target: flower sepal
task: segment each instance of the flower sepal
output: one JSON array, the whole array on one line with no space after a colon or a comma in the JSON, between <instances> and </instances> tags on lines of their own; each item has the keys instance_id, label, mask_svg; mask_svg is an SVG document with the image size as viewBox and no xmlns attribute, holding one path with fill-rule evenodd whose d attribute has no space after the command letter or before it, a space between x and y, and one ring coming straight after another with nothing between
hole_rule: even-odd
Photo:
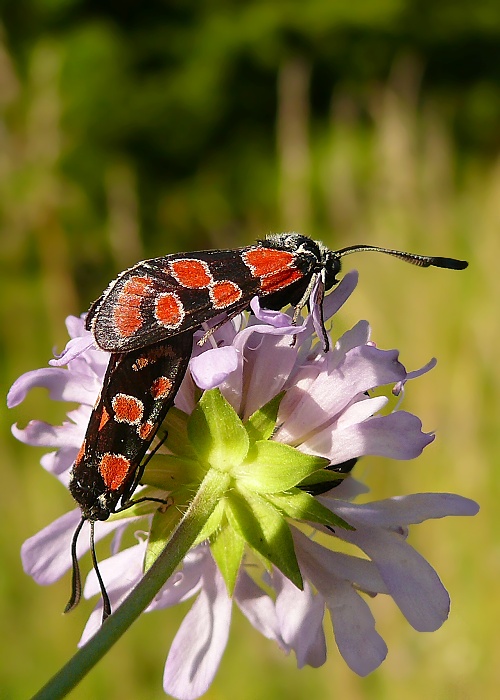
<instances>
[{"instance_id":1,"label":"flower sepal","mask_svg":"<svg viewBox=\"0 0 500 700\"><path fill-rule=\"evenodd\" d=\"M302 591L303 581L297 561L292 537L288 523L281 513L266 498L243 487L232 493L228 501L226 511L230 525L250 546L270 563L274 565Z\"/></svg>"},{"instance_id":2,"label":"flower sepal","mask_svg":"<svg viewBox=\"0 0 500 700\"><path fill-rule=\"evenodd\" d=\"M322 525L331 528L341 528L345 530L355 530L355 528L324 506L310 494L299 489L292 489L289 493L269 494L266 499L282 512L287 517L317 525Z\"/></svg>"},{"instance_id":3,"label":"flower sepal","mask_svg":"<svg viewBox=\"0 0 500 700\"><path fill-rule=\"evenodd\" d=\"M220 528L210 544L210 549L213 557L223 577L226 584L229 596L233 595L245 548L245 539L242 537L228 524Z\"/></svg>"}]
</instances>

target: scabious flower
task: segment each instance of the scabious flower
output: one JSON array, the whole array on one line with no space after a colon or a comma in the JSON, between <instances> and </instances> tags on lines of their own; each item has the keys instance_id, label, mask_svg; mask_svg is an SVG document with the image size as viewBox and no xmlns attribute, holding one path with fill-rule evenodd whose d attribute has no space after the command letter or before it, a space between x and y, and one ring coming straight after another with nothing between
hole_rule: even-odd
<instances>
[{"instance_id":1,"label":"scabious flower","mask_svg":"<svg viewBox=\"0 0 500 700\"><path fill-rule=\"evenodd\" d=\"M252 317L242 316L218 328L202 349L195 342L190 368L166 421L168 440L147 464L141 494L166 497L173 506L158 509L158 503L142 503L95 525L97 540L114 531L110 556L99 565L113 609L117 608L164 547L206 472L215 469L228 484L223 497L201 530L195 546L146 609L151 612L195 597L168 653L164 675L164 692L185 700L201 696L212 682L228 640L233 604L237 605L253 626L287 653L294 650L298 666L320 666L326 661L325 612L329 613L339 651L352 670L363 676L380 666L388 650L377 631L367 600L378 594L390 595L410 624L418 631L436 631L448 617L449 597L435 571L407 542L408 526L428 519L477 513L476 503L454 494L417 494L358 504L353 500L368 489L350 475L358 458L375 454L402 460L416 458L433 439L415 415L401 410L389 390L399 395L404 384L430 368L407 373L396 350L382 351L371 341L369 324L363 320L339 338L327 354L313 338L318 319L311 317L297 329L287 314L262 310L254 299ZM15 437L28 444L57 448L42 458L42 465L66 485L100 387L108 356L94 347L81 319L69 318L67 328L72 339L53 367L24 374L12 387L8 400L11 407L21 402L31 387L46 386L53 399L79 403L61 427L33 420L24 430L13 426ZM25 542L22 549L23 567L40 584L51 584L71 568L70 543L81 513L76 508ZM329 319L347 299L356 285L356 273L349 273L325 300L324 316ZM91 615L80 642L84 644L100 626L101 601ZM86 598L100 593L95 572L90 572L83 592ZM121 535L127 526L136 528L137 544L123 548ZM88 549L87 537L79 538L78 557Z\"/></svg>"}]
</instances>

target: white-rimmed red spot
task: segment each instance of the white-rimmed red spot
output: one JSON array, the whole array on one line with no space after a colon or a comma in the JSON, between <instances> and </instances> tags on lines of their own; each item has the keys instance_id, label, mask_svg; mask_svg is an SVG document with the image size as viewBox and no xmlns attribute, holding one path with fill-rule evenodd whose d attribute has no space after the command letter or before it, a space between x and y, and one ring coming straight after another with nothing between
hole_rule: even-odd
<instances>
[{"instance_id":1,"label":"white-rimmed red spot","mask_svg":"<svg viewBox=\"0 0 500 700\"><path fill-rule=\"evenodd\" d=\"M133 335L143 325L143 318L140 309L141 302L147 292L151 282L149 277L135 276L127 280L119 294L113 310L113 318L116 329L121 336L127 338Z\"/></svg>"},{"instance_id":2,"label":"white-rimmed red spot","mask_svg":"<svg viewBox=\"0 0 500 700\"><path fill-rule=\"evenodd\" d=\"M185 315L184 307L176 294L172 293L165 293L157 296L155 307L155 316L158 322L167 328L175 329L180 326Z\"/></svg>"},{"instance_id":3,"label":"white-rimmed red spot","mask_svg":"<svg viewBox=\"0 0 500 700\"><path fill-rule=\"evenodd\" d=\"M206 262L194 259L184 258L186 259L175 260L170 263L170 267L171 273L174 277L183 287L193 289L200 289L207 288L213 280L208 264Z\"/></svg>"},{"instance_id":4,"label":"white-rimmed red spot","mask_svg":"<svg viewBox=\"0 0 500 700\"><path fill-rule=\"evenodd\" d=\"M240 300L242 296L242 289L235 283L228 280L216 282L210 287L210 298L214 307L217 309L224 309Z\"/></svg>"},{"instance_id":5,"label":"white-rimmed red spot","mask_svg":"<svg viewBox=\"0 0 500 700\"><path fill-rule=\"evenodd\" d=\"M133 425L134 424L138 424L141 420L143 415L144 409L143 403L140 400L133 396L121 393L118 393L113 397L112 402L115 420Z\"/></svg>"},{"instance_id":6,"label":"white-rimmed red spot","mask_svg":"<svg viewBox=\"0 0 500 700\"><path fill-rule=\"evenodd\" d=\"M294 253L288 251L278 250L262 247L257 247L246 251L242 255L242 260L250 269L254 276L261 277L282 271L293 266L295 257Z\"/></svg>"},{"instance_id":7,"label":"white-rimmed red spot","mask_svg":"<svg viewBox=\"0 0 500 700\"><path fill-rule=\"evenodd\" d=\"M112 491L121 488L129 475L131 467L131 461L124 456L119 454L105 453L100 461L99 469L107 489Z\"/></svg>"},{"instance_id":8,"label":"white-rimmed red spot","mask_svg":"<svg viewBox=\"0 0 500 700\"><path fill-rule=\"evenodd\" d=\"M150 391L154 399L158 399L165 398L170 392L172 388L172 384L171 380L164 376L160 376L152 383Z\"/></svg>"}]
</instances>

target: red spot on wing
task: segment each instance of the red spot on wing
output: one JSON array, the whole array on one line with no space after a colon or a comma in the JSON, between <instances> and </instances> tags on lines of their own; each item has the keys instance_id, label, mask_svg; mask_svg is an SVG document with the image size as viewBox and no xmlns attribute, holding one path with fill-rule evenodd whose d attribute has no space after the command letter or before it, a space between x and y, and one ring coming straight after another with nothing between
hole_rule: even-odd
<instances>
[{"instance_id":1,"label":"red spot on wing","mask_svg":"<svg viewBox=\"0 0 500 700\"><path fill-rule=\"evenodd\" d=\"M98 432L100 432L109 420L110 418L109 414L106 409L107 408L103 407L100 421L98 429Z\"/></svg>"},{"instance_id":2,"label":"red spot on wing","mask_svg":"<svg viewBox=\"0 0 500 700\"><path fill-rule=\"evenodd\" d=\"M167 377L161 376L156 379L151 386L150 392L154 399L158 399L166 397L170 392L172 388L172 383Z\"/></svg>"},{"instance_id":3,"label":"red spot on wing","mask_svg":"<svg viewBox=\"0 0 500 700\"><path fill-rule=\"evenodd\" d=\"M139 371L145 367L149 364L149 359L144 357L140 357L133 363L132 368L135 371Z\"/></svg>"},{"instance_id":4,"label":"red spot on wing","mask_svg":"<svg viewBox=\"0 0 500 700\"><path fill-rule=\"evenodd\" d=\"M178 297L173 293L165 293L157 296L155 307L155 316L160 324L168 328L176 328L181 324L185 314L183 306Z\"/></svg>"},{"instance_id":5,"label":"red spot on wing","mask_svg":"<svg viewBox=\"0 0 500 700\"><path fill-rule=\"evenodd\" d=\"M130 460L120 454L105 453L102 458L99 467L100 471L107 489L113 491L121 488L129 475L131 466Z\"/></svg>"},{"instance_id":6,"label":"red spot on wing","mask_svg":"<svg viewBox=\"0 0 500 700\"><path fill-rule=\"evenodd\" d=\"M187 288L194 289L199 289L206 288L212 281L212 276L206 263L195 259L180 259L170 263L170 267L172 274L181 285Z\"/></svg>"},{"instance_id":7,"label":"red spot on wing","mask_svg":"<svg viewBox=\"0 0 500 700\"><path fill-rule=\"evenodd\" d=\"M155 429L156 428L155 424L154 424L150 422L145 422L139 427L138 432L140 438L144 440L147 440Z\"/></svg>"},{"instance_id":8,"label":"red spot on wing","mask_svg":"<svg viewBox=\"0 0 500 700\"><path fill-rule=\"evenodd\" d=\"M84 439L74 463L76 467L81 461L82 461L85 453L86 444L86 440Z\"/></svg>"},{"instance_id":9,"label":"red spot on wing","mask_svg":"<svg viewBox=\"0 0 500 700\"><path fill-rule=\"evenodd\" d=\"M149 290L151 281L149 277L133 276L125 282L122 289L119 294L113 312L113 317L117 331L123 337L130 337L142 326L143 320L140 308L142 300Z\"/></svg>"},{"instance_id":10,"label":"red spot on wing","mask_svg":"<svg viewBox=\"0 0 500 700\"><path fill-rule=\"evenodd\" d=\"M224 309L240 300L242 293L241 288L236 284L228 280L216 282L210 287L210 297L215 308L220 309Z\"/></svg>"},{"instance_id":11,"label":"red spot on wing","mask_svg":"<svg viewBox=\"0 0 500 700\"><path fill-rule=\"evenodd\" d=\"M112 400L112 405L115 413L114 418L119 422L124 422L130 424L138 424L142 418L144 407L142 402L134 396L127 395L122 393L117 393Z\"/></svg>"},{"instance_id":12,"label":"red spot on wing","mask_svg":"<svg viewBox=\"0 0 500 700\"><path fill-rule=\"evenodd\" d=\"M263 247L256 247L246 251L242 256L243 260L250 268L254 276L263 277L275 273L283 271L293 266L295 256L292 252L272 249Z\"/></svg>"},{"instance_id":13,"label":"red spot on wing","mask_svg":"<svg viewBox=\"0 0 500 700\"><path fill-rule=\"evenodd\" d=\"M297 269L287 269L268 275L261 280L261 291L265 293L271 293L284 288L290 285L294 282L303 278L303 274Z\"/></svg>"}]
</instances>

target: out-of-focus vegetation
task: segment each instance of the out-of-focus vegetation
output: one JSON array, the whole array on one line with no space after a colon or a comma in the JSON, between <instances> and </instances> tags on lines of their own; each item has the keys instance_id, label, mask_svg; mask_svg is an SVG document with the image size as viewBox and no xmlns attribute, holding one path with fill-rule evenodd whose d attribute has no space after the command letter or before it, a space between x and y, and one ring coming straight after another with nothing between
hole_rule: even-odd
<instances>
[{"instance_id":1,"label":"out-of-focus vegetation","mask_svg":"<svg viewBox=\"0 0 500 700\"><path fill-rule=\"evenodd\" d=\"M430 490L458 491L481 502L478 518L426 524L412 533L412 540L436 567L453 597L451 618L437 634L414 633L389 601L374 600L378 627L391 648L386 663L367 679L359 679L344 667L330 638L331 656L322 670L300 670L236 614L229 647L209 698L374 698L496 698L500 681L499 597L499 410L498 327L500 192L500 15L497 1L339 0L218 2L103 0L5 0L0 3L0 285L2 386L6 389L20 373L46 364L53 347L64 347L64 316L83 312L116 272L144 257L180 250L243 245L271 231L298 229L335 248L362 242L469 259L472 267L464 273L417 269L372 254L346 260L360 269L361 281L353 301L339 314L338 330L368 317L380 347L398 347L411 369L438 355L437 369L408 387L405 407L418 413L438 438L418 461L398 463L366 458L357 469L378 497ZM16 444L9 432L10 422L38 418L60 422L64 415L38 390L15 412L3 409L0 439L2 504L0 606L4 643L0 664L1 698L27 698L72 654L91 605L86 602L68 618L60 616L69 592L69 577L49 589L41 589L23 574L18 554L22 541L71 507L71 497L37 465L42 451ZM74 693L75 698L135 700L161 698L161 667L183 611L175 610L143 618Z\"/></svg>"}]
</instances>

